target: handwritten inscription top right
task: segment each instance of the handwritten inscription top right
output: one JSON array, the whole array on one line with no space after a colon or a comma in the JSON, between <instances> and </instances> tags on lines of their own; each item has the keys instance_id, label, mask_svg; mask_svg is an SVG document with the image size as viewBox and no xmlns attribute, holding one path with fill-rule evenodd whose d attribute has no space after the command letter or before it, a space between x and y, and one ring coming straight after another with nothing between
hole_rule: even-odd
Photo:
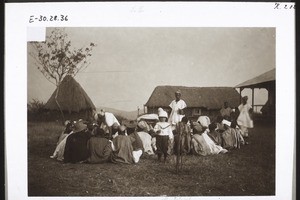
<instances>
[{"instance_id":1,"label":"handwritten inscription top right","mask_svg":"<svg viewBox=\"0 0 300 200\"><path fill-rule=\"evenodd\" d=\"M296 5L294 4L289 4L279 3L275 3L275 5L274 9L287 9L285 10L295 9L296 7Z\"/></svg>"}]
</instances>

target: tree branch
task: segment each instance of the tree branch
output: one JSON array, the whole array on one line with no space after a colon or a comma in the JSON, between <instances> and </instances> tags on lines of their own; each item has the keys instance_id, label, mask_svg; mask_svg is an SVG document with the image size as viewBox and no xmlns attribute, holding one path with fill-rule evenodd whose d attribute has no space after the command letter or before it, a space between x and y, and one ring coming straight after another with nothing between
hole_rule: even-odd
<instances>
[{"instance_id":1,"label":"tree branch","mask_svg":"<svg viewBox=\"0 0 300 200\"><path fill-rule=\"evenodd\" d=\"M63 78L68 74L72 75L73 77L82 70L86 68L91 64L88 61L90 56L93 49L96 45L94 43L90 43L89 46L76 49L70 52L71 42L68 38L68 36L63 29L55 28L47 38L45 42L39 43L38 42L30 43L36 53L31 52L30 55L34 58L35 64L48 81L54 85L53 78L56 86L59 85Z\"/></svg>"}]
</instances>

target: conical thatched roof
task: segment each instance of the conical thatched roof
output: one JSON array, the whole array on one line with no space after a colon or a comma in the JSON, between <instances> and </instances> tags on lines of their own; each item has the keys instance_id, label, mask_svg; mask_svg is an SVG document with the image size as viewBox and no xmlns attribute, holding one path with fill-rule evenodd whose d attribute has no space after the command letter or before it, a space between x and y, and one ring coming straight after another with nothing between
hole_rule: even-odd
<instances>
[{"instance_id":1,"label":"conical thatched roof","mask_svg":"<svg viewBox=\"0 0 300 200\"><path fill-rule=\"evenodd\" d=\"M96 109L95 108L95 106L84 90L80 85L72 76L68 75L62 80L59 90L58 97L57 99L63 111L74 112L78 112L84 110ZM50 98L45 105L45 108L51 110L59 110L59 109L55 101L55 99L57 88L53 93Z\"/></svg>"}]
</instances>

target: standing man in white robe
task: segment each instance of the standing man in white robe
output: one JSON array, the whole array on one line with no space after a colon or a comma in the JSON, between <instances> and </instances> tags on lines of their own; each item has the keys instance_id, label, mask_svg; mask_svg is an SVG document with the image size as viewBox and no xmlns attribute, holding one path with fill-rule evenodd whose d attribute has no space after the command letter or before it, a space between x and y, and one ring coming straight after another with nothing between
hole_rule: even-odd
<instances>
[{"instance_id":1,"label":"standing man in white robe","mask_svg":"<svg viewBox=\"0 0 300 200\"><path fill-rule=\"evenodd\" d=\"M251 118L249 113L252 112L253 109L252 108L247 102L248 98L249 97L245 96L242 99L242 103L238 108L240 112L240 113L237 119L237 124L240 126L243 137L248 137L249 132L248 129L249 128L253 128L253 122Z\"/></svg>"},{"instance_id":2,"label":"standing man in white robe","mask_svg":"<svg viewBox=\"0 0 300 200\"><path fill-rule=\"evenodd\" d=\"M185 115L184 114L184 110L187 106L184 100L181 99L181 94L180 90L179 90L175 92L175 100L172 101L169 106L172 109L170 115L169 119L169 123L171 123L173 131L174 129L175 131L176 125L179 121L180 122Z\"/></svg>"}]
</instances>

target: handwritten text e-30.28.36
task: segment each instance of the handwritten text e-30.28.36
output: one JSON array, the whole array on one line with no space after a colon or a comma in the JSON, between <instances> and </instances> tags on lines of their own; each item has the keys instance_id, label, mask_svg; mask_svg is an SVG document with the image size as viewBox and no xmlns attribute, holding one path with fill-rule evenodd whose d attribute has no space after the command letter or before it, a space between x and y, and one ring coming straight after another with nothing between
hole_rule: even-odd
<instances>
[{"instance_id":1,"label":"handwritten text e-30.28.36","mask_svg":"<svg viewBox=\"0 0 300 200\"><path fill-rule=\"evenodd\" d=\"M31 15L29 19L29 23L32 23L38 21L38 22L53 21L68 21L68 15L48 15L50 16L41 15L37 16Z\"/></svg>"}]
</instances>

